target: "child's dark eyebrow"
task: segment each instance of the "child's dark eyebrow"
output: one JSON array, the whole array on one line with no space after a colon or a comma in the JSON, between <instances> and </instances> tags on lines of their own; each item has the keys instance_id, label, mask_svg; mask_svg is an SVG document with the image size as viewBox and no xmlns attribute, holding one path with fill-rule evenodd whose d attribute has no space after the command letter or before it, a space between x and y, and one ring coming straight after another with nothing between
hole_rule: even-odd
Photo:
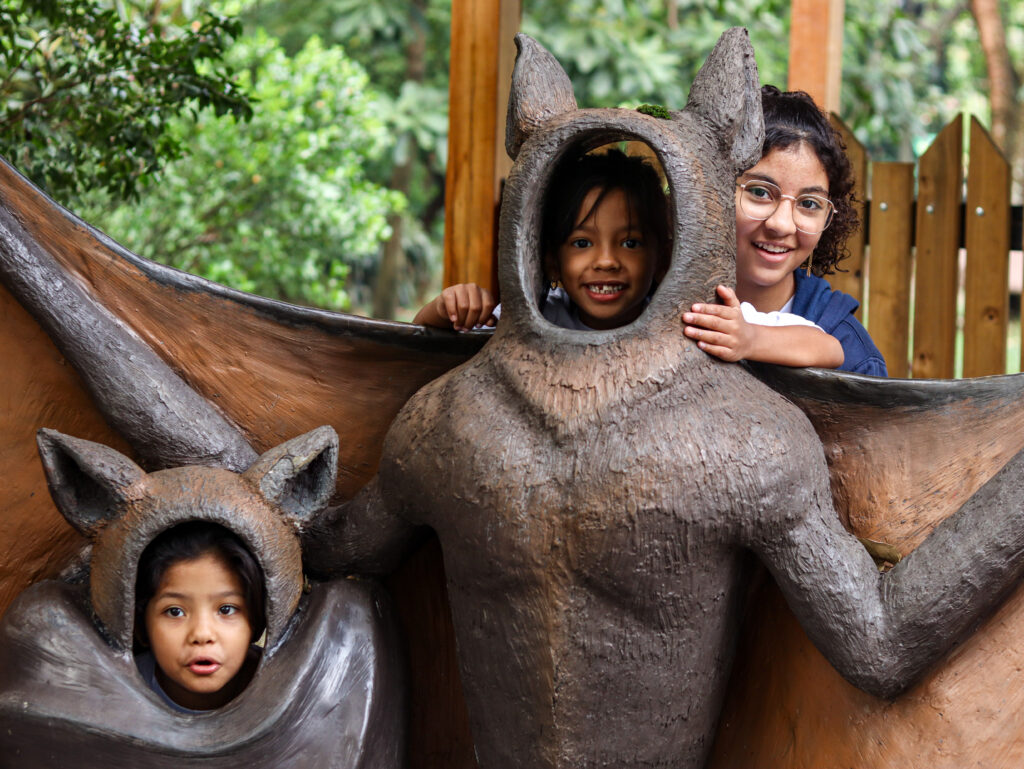
<instances>
[{"instance_id":1,"label":"child's dark eyebrow","mask_svg":"<svg viewBox=\"0 0 1024 769\"><path fill-rule=\"evenodd\" d=\"M746 172L741 175L740 179L748 181L753 180L769 182L782 189L782 185L772 177L766 174L750 174ZM798 194L817 194L827 198L828 190L818 185L803 188Z\"/></svg>"},{"instance_id":2,"label":"child's dark eyebrow","mask_svg":"<svg viewBox=\"0 0 1024 769\"><path fill-rule=\"evenodd\" d=\"M162 592L153 596L153 600L163 599L186 600L193 597L192 595L175 592ZM218 593L212 595L213 598L220 599L235 597L244 599L244 595L241 591L231 590Z\"/></svg>"}]
</instances>

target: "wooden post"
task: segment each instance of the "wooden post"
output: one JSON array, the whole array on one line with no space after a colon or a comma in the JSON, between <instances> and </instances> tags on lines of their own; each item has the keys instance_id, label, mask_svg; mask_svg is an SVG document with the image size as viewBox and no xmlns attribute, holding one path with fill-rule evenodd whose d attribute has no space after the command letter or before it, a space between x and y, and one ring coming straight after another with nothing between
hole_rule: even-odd
<instances>
[{"instance_id":1,"label":"wooden post","mask_svg":"<svg viewBox=\"0 0 1024 769\"><path fill-rule=\"evenodd\" d=\"M494 291L497 213L502 180L510 164L504 149L505 114L515 51L513 40L520 20L520 0L453 0L451 44L448 163L446 181L446 212L444 284L474 282Z\"/></svg>"},{"instance_id":2,"label":"wooden post","mask_svg":"<svg viewBox=\"0 0 1024 769\"><path fill-rule=\"evenodd\" d=\"M792 0L791 7L790 47L788 73L788 90L803 90L810 94L818 105L827 112L840 112L841 63L845 0Z\"/></svg>"}]
</instances>

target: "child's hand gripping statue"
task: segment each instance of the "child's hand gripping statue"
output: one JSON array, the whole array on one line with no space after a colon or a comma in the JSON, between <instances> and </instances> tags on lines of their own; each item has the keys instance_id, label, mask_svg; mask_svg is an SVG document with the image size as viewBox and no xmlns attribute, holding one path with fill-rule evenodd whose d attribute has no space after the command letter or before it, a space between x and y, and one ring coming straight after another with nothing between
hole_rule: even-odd
<instances>
[{"instance_id":1,"label":"child's hand gripping statue","mask_svg":"<svg viewBox=\"0 0 1024 769\"><path fill-rule=\"evenodd\" d=\"M438 328L450 328L456 331L470 330L482 326L493 327L498 319L493 315L497 304L489 291L474 283L464 283L446 287L436 298L420 309L412 322Z\"/></svg>"},{"instance_id":2,"label":"child's hand gripping statue","mask_svg":"<svg viewBox=\"0 0 1024 769\"><path fill-rule=\"evenodd\" d=\"M720 285L716 290L724 304L694 304L691 312L684 313L685 334L696 341L702 350L723 360L733 362L745 359L798 367L838 368L845 361L841 343L812 322L791 313L759 313L750 303L741 303L733 289Z\"/></svg>"}]
</instances>

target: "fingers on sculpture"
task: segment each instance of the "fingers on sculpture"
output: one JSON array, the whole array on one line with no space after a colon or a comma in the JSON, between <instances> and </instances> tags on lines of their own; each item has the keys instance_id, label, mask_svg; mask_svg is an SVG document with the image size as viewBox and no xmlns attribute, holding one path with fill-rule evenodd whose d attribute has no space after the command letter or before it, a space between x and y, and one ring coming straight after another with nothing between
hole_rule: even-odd
<instances>
[{"instance_id":1,"label":"fingers on sculpture","mask_svg":"<svg viewBox=\"0 0 1024 769\"><path fill-rule=\"evenodd\" d=\"M111 448L47 430L39 431L39 447L53 499L66 519L93 543L86 582L44 581L25 591L4 616L0 631L0 753L21 766L95 767L99 765L170 767L200 763L204 766L402 767L403 691L393 631L382 614L383 595L367 584L348 580L314 585L304 594L299 535L322 511L334 489L338 441L333 429L324 426L264 453L243 474L197 465L148 473ZM262 646L251 645L266 625Z\"/></svg>"}]
</instances>

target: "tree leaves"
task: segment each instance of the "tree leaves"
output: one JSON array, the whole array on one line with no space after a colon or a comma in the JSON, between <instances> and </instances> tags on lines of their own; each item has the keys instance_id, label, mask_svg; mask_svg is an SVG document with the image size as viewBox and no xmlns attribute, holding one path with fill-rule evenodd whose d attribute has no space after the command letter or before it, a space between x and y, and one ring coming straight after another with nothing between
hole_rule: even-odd
<instances>
[{"instance_id":1,"label":"tree leaves","mask_svg":"<svg viewBox=\"0 0 1024 769\"><path fill-rule=\"evenodd\" d=\"M238 21L207 12L194 24L171 33L125 19L97 0L58 2L54 0L5 0L0 3L0 71L7 73L0 85L0 152L51 194L64 201L97 185L121 198L132 199L137 193L139 179L160 169L168 161L181 156L184 147L166 132L167 123L184 110L208 110L245 120L251 116L251 106L228 70L217 65L229 43L242 30Z\"/></svg>"},{"instance_id":2,"label":"tree leaves","mask_svg":"<svg viewBox=\"0 0 1024 769\"><path fill-rule=\"evenodd\" d=\"M261 33L241 38L229 51L225 62L239 73L239 84L255 99L253 116L247 124L203 112L196 121L178 119L170 123L175 141L189 147L189 156L168 164L159 177L147 179L138 202L108 211L103 197L95 198L85 215L138 253L243 290L294 302L345 310L351 303L345 282L353 270L365 272L376 262L380 242L388 236L387 214L404 206L404 197L369 181L363 169L368 160L380 157L388 147L384 105L369 85L366 73L337 47L329 48L313 37L292 58L272 39Z\"/></svg>"}]
</instances>

